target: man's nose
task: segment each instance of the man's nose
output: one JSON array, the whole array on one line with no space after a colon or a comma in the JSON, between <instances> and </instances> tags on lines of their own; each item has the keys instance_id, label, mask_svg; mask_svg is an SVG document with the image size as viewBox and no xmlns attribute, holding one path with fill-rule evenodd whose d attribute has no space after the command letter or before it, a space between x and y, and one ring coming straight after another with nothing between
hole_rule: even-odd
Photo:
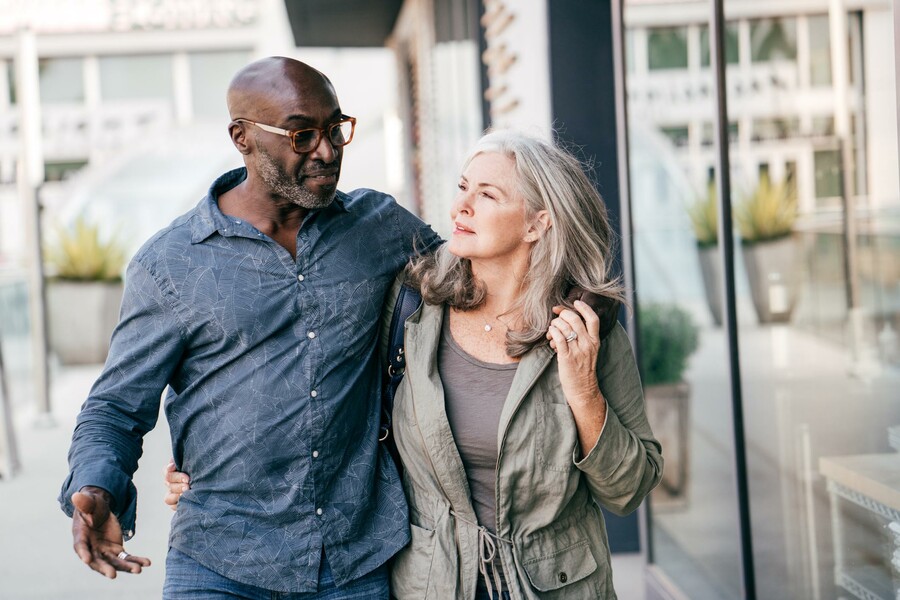
<instances>
[{"instance_id":1,"label":"man's nose","mask_svg":"<svg viewBox=\"0 0 900 600\"><path fill-rule=\"evenodd\" d=\"M338 153L338 151L328 138L327 133L323 132L320 137L318 145L309 153L309 157L321 160L327 164L333 163Z\"/></svg>"}]
</instances>

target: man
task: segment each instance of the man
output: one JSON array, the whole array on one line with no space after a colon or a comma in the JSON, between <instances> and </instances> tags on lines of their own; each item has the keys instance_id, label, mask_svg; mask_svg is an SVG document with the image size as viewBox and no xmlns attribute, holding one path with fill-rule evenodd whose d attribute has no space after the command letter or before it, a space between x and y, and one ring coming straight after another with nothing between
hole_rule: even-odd
<instances>
[{"instance_id":1,"label":"man","mask_svg":"<svg viewBox=\"0 0 900 600\"><path fill-rule=\"evenodd\" d=\"M164 598L271 597L276 593L331 593L328 598L360 597L387 598L386 560L408 542L407 508L395 468L378 443L379 395L376 332L382 301L397 272L417 249L427 251L439 242L435 233L388 196L369 190L337 192L343 146L352 140L355 120L342 113L332 85L323 74L293 59L274 57L254 62L236 75L227 93L230 137L246 165L221 176L198 206L148 241L129 264L120 322L112 338L109 359L78 417L69 456L71 470L59 498L64 511L73 517L74 551L93 569L113 579L118 571L140 573L150 560L126 554L121 541L134 535L136 492L132 482L144 435L155 425L162 389L171 387L165 405L177 468L191 474L191 490L184 495L172 523Z\"/></svg>"}]
</instances>

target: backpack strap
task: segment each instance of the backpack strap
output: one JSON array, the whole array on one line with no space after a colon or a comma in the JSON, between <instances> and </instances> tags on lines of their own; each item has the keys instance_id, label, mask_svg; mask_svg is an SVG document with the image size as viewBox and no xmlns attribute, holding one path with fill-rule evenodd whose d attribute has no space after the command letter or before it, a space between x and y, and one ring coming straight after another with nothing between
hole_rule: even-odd
<instances>
[{"instance_id":1,"label":"backpack strap","mask_svg":"<svg viewBox=\"0 0 900 600\"><path fill-rule=\"evenodd\" d=\"M395 393L403 377L405 370L405 357L404 346L405 322L418 308L422 301L421 292L402 284L393 311L388 334L388 361L386 377L383 383L382 396L382 421L379 439L384 442L390 436L392 424L392 412Z\"/></svg>"}]
</instances>

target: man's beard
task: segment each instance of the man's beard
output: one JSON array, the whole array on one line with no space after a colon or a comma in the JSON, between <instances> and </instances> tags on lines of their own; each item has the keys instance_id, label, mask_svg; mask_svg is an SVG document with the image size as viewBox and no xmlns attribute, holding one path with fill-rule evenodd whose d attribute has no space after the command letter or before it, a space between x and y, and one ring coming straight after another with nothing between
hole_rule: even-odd
<instances>
[{"instance_id":1,"label":"man's beard","mask_svg":"<svg viewBox=\"0 0 900 600\"><path fill-rule=\"evenodd\" d=\"M311 210L324 208L330 205L335 197L336 189L317 194L303 186L284 170L267 151L259 147L259 159L257 165L257 171L259 176L273 194L283 198L303 208Z\"/></svg>"}]
</instances>

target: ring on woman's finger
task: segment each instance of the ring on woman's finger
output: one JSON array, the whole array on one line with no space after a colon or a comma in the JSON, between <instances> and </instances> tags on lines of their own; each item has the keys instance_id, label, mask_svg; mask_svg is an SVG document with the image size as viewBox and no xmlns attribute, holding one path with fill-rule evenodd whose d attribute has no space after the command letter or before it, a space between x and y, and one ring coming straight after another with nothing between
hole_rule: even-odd
<instances>
[{"instance_id":1,"label":"ring on woman's finger","mask_svg":"<svg viewBox=\"0 0 900 600\"><path fill-rule=\"evenodd\" d=\"M130 555L130 554L123 550L124 551L119 552L117 556L120 560L126 560Z\"/></svg>"},{"instance_id":2,"label":"ring on woman's finger","mask_svg":"<svg viewBox=\"0 0 900 600\"><path fill-rule=\"evenodd\" d=\"M577 339L578 335L575 331L571 331L565 338L566 342L571 342Z\"/></svg>"}]
</instances>

